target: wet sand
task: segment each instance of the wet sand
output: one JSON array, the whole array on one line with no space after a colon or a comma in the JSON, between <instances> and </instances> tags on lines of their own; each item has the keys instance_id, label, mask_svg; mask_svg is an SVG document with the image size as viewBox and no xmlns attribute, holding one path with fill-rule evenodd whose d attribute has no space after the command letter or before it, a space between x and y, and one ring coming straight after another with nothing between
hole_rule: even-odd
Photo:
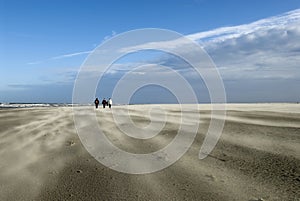
<instances>
[{"instance_id":1,"label":"wet sand","mask_svg":"<svg viewBox=\"0 0 300 201\"><path fill-rule=\"evenodd\" d=\"M0 109L0 200L225 200L244 200L248 201L261 200L300 200L300 104L228 104L226 121L223 132L217 145L209 156L202 160L198 159L199 150L202 144L210 122L210 105L200 105L200 111L195 110L190 112L191 121L195 121L194 115L200 112L201 119L197 135L192 145L185 155L171 166L158 172L141 175L136 175L121 173L110 169L95 160L85 149L80 141L75 129L71 107L45 107L10 109ZM162 105L170 118L161 132L152 139L144 140L133 139L123 134L114 123L110 110L100 108L96 113L99 123L105 134L115 145L126 151L136 153L148 153L161 149L173 139L180 125L171 119L181 113L176 105ZM146 115L148 105L133 105L129 107L132 112L131 118L137 124L146 125L150 122ZM121 110L123 106L119 106L115 108Z\"/></svg>"}]
</instances>

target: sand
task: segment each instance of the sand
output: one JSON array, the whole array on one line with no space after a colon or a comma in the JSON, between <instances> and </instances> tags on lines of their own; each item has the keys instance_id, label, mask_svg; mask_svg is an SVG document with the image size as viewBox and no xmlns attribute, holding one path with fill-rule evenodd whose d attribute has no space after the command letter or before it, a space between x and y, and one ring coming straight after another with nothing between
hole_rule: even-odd
<instances>
[{"instance_id":1,"label":"sand","mask_svg":"<svg viewBox=\"0 0 300 201\"><path fill-rule=\"evenodd\" d=\"M196 106L190 105L191 110L187 111L191 122L199 120L193 116L200 112L200 125L194 142L187 152L174 164L160 171L148 174L139 175L120 173L101 164L88 153L79 139L75 129L71 107L43 107L11 109L0 109L0 200L171 200L253 200L300 200L300 104L228 104L226 121L222 135L212 153L202 161L198 159L199 150L202 144L210 122L210 105L200 105L200 111L192 109ZM177 105L160 105L167 111L168 119L162 131L156 136L150 139L134 139L123 134L114 123L110 110L100 108L96 112L100 126L105 134L115 145L126 151L136 153L148 153L161 149L174 138L179 127L177 117L180 112ZM149 125L149 119L146 114L150 106L146 105L132 105L130 108L132 121L138 125ZM118 106L114 109L122 110L124 106Z\"/></svg>"}]
</instances>

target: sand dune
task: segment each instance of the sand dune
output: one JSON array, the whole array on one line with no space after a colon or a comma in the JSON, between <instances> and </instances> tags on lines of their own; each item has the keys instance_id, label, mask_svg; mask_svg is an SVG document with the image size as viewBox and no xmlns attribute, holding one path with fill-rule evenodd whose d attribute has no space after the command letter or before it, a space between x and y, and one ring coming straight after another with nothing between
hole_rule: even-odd
<instances>
[{"instance_id":1,"label":"sand dune","mask_svg":"<svg viewBox=\"0 0 300 201\"><path fill-rule=\"evenodd\" d=\"M300 104L228 104L226 121L223 132L217 145L209 156L202 160L198 159L199 150L202 144L211 120L211 105L188 105L184 111L189 118L187 122L180 122L180 111L178 105L160 105L166 113L163 117L157 110L149 110L150 105L135 105L129 106L131 120L137 127L141 128L152 125L149 129L154 129L162 126L162 130L156 135L148 139L138 139L125 135L115 123L112 113L109 109L99 109L95 112L100 127L109 140L116 146L128 152L143 154L157 151L170 143L176 135L181 123L186 124L184 132L190 133L188 125L200 124L195 140L183 157L169 167L155 173L136 175L121 173L108 168L97 161L85 150L78 136L74 125L72 107L41 107L13 109L0 109L0 200L226 200L292 200L300 200ZM113 108L120 113L125 110L125 106L118 106ZM123 120L122 124L125 128L130 123ZM215 119L221 118L214 115ZM195 118L200 114L200 118Z\"/></svg>"}]
</instances>

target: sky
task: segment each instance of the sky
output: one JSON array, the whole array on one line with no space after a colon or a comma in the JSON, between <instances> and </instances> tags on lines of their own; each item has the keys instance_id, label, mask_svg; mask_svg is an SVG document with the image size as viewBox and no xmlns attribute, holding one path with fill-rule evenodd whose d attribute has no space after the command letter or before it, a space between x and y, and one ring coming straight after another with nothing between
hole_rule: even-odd
<instances>
[{"instance_id":1,"label":"sky","mask_svg":"<svg viewBox=\"0 0 300 201\"><path fill-rule=\"evenodd\" d=\"M300 102L300 42L300 0L294 0L242 0L162 0L130 0L126 1L116 0L79 0L75 1L67 0L28 0L24 1L10 0L0 0L0 102L35 102L68 103L72 102L72 95L75 79L81 66L92 51L106 41L125 32L137 29L150 28L168 29L179 33L200 44L213 60L223 80L226 92L227 102ZM114 64L115 73L109 73L100 81L95 97L111 97L116 81L122 77L126 71L140 63L155 62L169 66L179 72L183 72L189 80L200 102L210 102L209 93L204 84L196 83L187 66L179 59L171 55L158 52L146 51L127 56ZM142 87L132 98L131 103L171 103L176 102L176 97L169 91L158 86Z\"/></svg>"}]
</instances>

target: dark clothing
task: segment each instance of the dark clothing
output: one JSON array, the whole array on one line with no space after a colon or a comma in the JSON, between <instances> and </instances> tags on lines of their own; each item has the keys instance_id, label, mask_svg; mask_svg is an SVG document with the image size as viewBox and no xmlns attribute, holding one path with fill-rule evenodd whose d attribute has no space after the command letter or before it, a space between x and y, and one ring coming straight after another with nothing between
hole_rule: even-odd
<instances>
[{"instance_id":1,"label":"dark clothing","mask_svg":"<svg viewBox=\"0 0 300 201\"><path fill-rule=\"evenodd\" d=\"M103 107L104 109L107 104L107 102L104 98L102 102Z\"/></svg>"},{"instance_id":2,"label":"dark clothing","mask_svg":"<svg viewBox=\"0 0 300 201\"><path fill-rule=\"evenodd\" d=\"M98 108L99 102L98 98L96 98L94 102L95 103L95 107Z\"/></svg>"}]
</instances>

